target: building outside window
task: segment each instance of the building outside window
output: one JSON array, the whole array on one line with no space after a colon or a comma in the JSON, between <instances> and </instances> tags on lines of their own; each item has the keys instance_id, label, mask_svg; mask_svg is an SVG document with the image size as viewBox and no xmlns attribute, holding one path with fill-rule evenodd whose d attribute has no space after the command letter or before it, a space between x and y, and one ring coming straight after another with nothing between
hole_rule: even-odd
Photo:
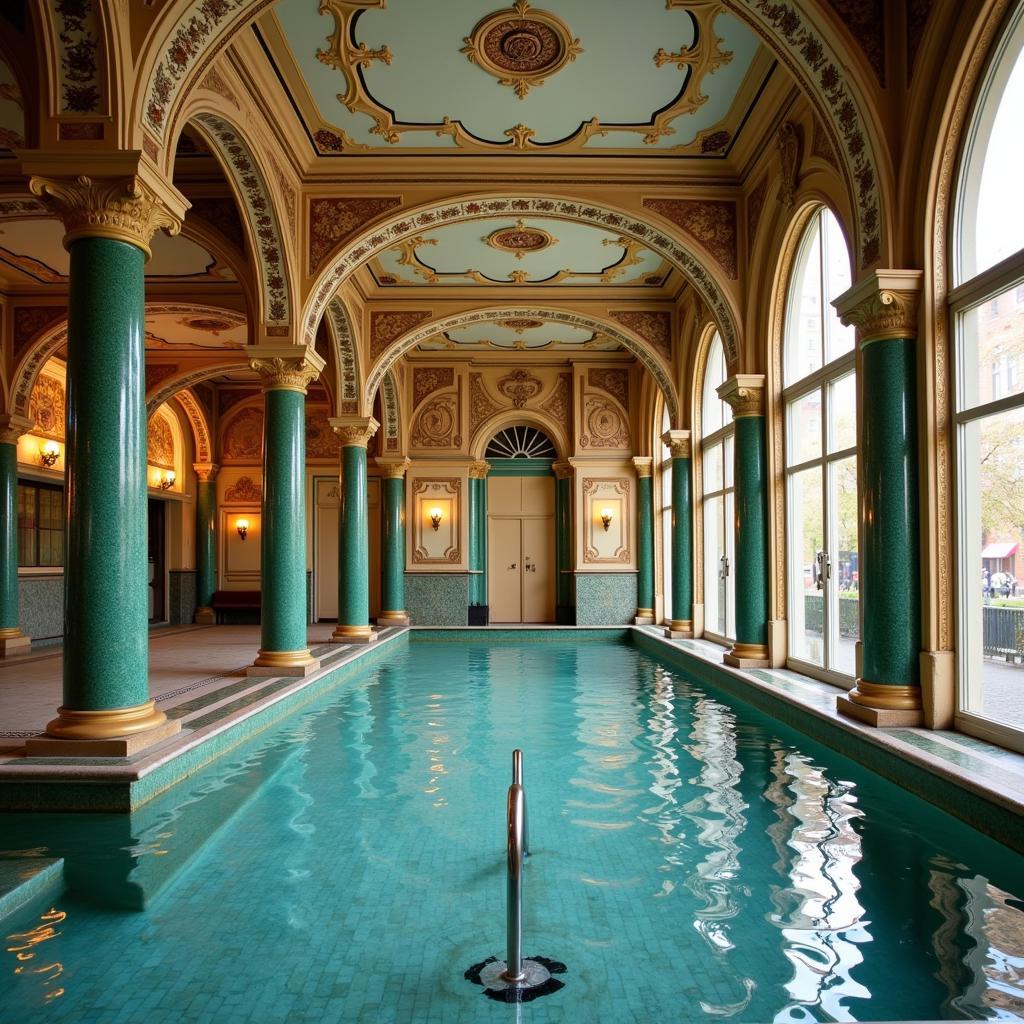
<instances>
[{"instance_id":1,"label":"building outside window","mask_svg":"<svg viewBox=\"0 0 1024 1024\"><path fill-rule=\"evenodd\" d=\"M956 504L958 543L958 726L964 729L1024 749L1024 509L1024 397L1020 369L1024 362L1024 194L1019 186L1020 167L1024 164L1024 136L1019 127L1020 110L1024 108L1024 7L1017 12L995 52L978 97L978 104L962 157L952 251L954 261L950 311L955 349Z\"/></svg>"},{"instance_id":2,"label":"building outside window","mask_svg":"<svg viewBox=\"0 0 1024 1024\"><path fill-rule=\"evenodd\" d=\"M660 433L654 441L654 451L660 451L659 468L660 503L658 514L661 536L663 579L663 617L666 623L671 620L672 612L671 602L672 584L672 522L673 518L672 495L672 460L671 449L662 443L661 438L672 426L668 408L663 402L663 410Z\"/></svg>"},{"instance_id":3,"label":"building outside window","mask_svg":"<svg viewBox=\"0 0 1024 1024\"><path fill-rule=\"evenodd\" d=\"M731 407L717 396L717 388L728 378L722 340L716 332L710 345L702 388L701 422L704 552L704 589L705 633L711 638L722 642L731 641L735 635L734 612L734 490L733 467L734 427Z\"/></svg>"},{"instance_id":4,"label":"building outside window","mask_svg":"<svg viewBox=\"0 0 1024 1024\"><path fill-rule=\"evenodd\" d=\"M789 659L804 671L850 686L856 673L855 645L860 631L857 495L855 338L853 328L844 327L830 303L851 285L850 256L840 225L832 212L823 206L812 215L799 248L788 299L783 356L786 455L788 640Z\"/></svg>"}]
</instances>

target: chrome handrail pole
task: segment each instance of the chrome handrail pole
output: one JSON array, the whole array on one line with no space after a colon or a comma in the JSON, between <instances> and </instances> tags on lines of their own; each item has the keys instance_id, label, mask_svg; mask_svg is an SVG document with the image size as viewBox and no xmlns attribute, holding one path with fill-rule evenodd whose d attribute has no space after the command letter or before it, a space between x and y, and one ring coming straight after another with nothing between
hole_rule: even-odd
<instances>
[{"instance_id":1,"label":"chrome handrail pole","mask_svg":"<svg viewBox=\"0 0 1024 1024\"><path fill-rule=\"evenodd\" d=\"M522 982L526 977L522 964L522 875L525 814L525 800L523 787L515 782L508 790L507 813L507 950L506 968L502 976L507 982Z\"/></svg>"},{"instance_id":2,"label":"chrome handrail pole","mask_svg":"<svg viewBox=\"0 0 1024 1024\"><path fill-rule=\"evenodd\" d=\"M523 787L523 755L520 749L513 750L513 784L517 784ZM523 854L524 858L530 856L529 830L528 825L528 818L525 806L525 790L524 793L524 811L523 834Z\"/></svg>"}]
</instances>

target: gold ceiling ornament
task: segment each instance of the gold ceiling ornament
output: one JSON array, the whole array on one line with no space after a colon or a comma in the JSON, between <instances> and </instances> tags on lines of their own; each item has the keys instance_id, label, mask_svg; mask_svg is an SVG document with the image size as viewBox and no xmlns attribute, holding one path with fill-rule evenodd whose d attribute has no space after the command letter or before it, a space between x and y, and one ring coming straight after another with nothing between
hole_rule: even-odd
<instances>
[{"instance_id":1,"label":"gold ceiling ornament","mask_svg":"<svg viewBox=\"0 0 1024 1024\"><path fill-rule=\"evenodd\" d=\"M544 326L544 321L530 318L512 318L499 321L499 325L508 329L514 330L517 335L521 335L526 330L531 330Z\"/></svg>"},{"instance_id":2,"label":"gold ceiling ornament","mask_svg":"<svg viewBox=\"0 0 1024 1024\"><path fill-rule=\"evenodd\" d=\"M583 52L579 38L573 36L567 24L551 12L531 8L528 0L515 0L514 6L494 12L478 22L471 35L464 38L465 45L460 52L466 55L468 60L496 78L500 85L512 88L520 99L524 98L532 86L542 85L546 79L572 62Z\"/></svg>"},{"instance_id":3,"label":"gold ceiling ornament","mask_svg":"<svg viewBox=\"0 0 1024 1024\"><path fill-rule=\"evenodd\" d=\"M66 178L55 178L35 175L30 179L29 188L63 223L66 233L62 242L67 249L79 237L103 237L126 242L140 248L148 260L152 254L149 243L156 231L163 229L173 236L180 233L184 211L172 209L150 184L136 174L112 179L95 179L86 175Z\"/></svg>"},{"instance_id":4,"label":"gold ceiling ornament","mask_svg":"<svg viewBox=\"0 0 1024 1024\"><path fill-rule=\"evenodd\" d=\"M490 247L506 252L511 252L517 260L528 254L542 251L556 244L559 241L548 232L540 228L529 226L520 218L514 226L496 229L481 239Z\"/></svg>"},{"instance_id":5,"label":"gold ceiling ornament","mask_svg":"<svg viewBox=\"0 0 1024 1024\"><path fill-rule=\"evenodd\" d=\"M624 255L618 262L607 268L600 275L601 283L610 284L630 267L638 265L643 262L639 254L645 247L639 242L621 236L615 239L602 239L602 245L607 246L614 245L623 247Z\"/></svg>"}]
</instances>

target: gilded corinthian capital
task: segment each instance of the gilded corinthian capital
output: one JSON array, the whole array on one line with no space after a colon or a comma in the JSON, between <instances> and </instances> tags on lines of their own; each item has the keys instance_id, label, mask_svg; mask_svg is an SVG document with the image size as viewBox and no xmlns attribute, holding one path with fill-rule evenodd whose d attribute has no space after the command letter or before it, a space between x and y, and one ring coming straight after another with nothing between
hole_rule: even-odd
<instances>
[{"instance_id":1,"label":"gilded corinthian capital","mask_svg":"<svg viewBox=\"0 0 1024 1024\"><path fill-rule=\"evenodd\" d=\"M661 437L662 443L669 448L673 459L678 458L687 459L691 457L692 448L691 443L691 432L687 430L667 430Z\"/></svg>"},{"instance_id":2,"label":"gilded corinthian capital","mask_svg":"<svg viewBox=\"0 0 1024 1024\"><path fill-rule=\"evenodd\" d=\"M380 424L374 417L346 417L331 417L329 423L340 439L342 447L361 447L365 448L378 429Z\"/></svg>"},{"instance_id":3,"label":"gilded corinthian capital","mask_svg":"<svg viewBox=\"0 0 1024 1024\"><path fill-rule=\"evenodd\" d=\"M150 242L154 234L161 229L172 235L180 232L188 201L137 153L85 155L71 162L66 154L39 153L22 162L22 170L30 175L29 188L62 222L65 228L64 244L67 249L77 238L100 237L126 242L140 248L148 259L151 255Z\"/></svg>"},{"instance_id":4,"label":"gilded corinthian capital","mask_svg":"<svg viewBox=\"0 0 1024 1024\"><path fill-rule=\"evenodd\" d=\"M324 359L308 346L287 344L275 345L266 344L250 347L249 352L249 366L262 377L264 391L275 390L294 390L305 394L310 383L318 377L325 364Z\"/></svg>"},{"instance_id":5,"label":"gilded corinthian capital","mask_svg":"<svg viewBox=\"0 0 1024 1024\"><path fill-rule=\"evenodd\" d=\"M893 338L908 339L917 337L919 300L923 276L922 271L877 270L833 301L843 325L855 325L858 344Z\"/></svg>"},{"instance_id":6,"label":"gilded corinthian capital","mask_svg":"<svg viewBox=\"0 0 1024 1024\"><path fill-rule=\"evenodd\" d=\"M757 374L735 374L718 387L717 393L720 398L731 406L734 418L765 415L765 376Z\"/></svg>"}]
</instances>

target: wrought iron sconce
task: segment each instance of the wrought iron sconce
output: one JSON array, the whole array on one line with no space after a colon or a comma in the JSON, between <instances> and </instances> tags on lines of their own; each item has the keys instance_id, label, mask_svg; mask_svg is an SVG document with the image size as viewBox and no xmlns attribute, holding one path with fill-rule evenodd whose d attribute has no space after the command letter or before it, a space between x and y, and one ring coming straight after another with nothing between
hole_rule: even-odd
<instances>
[{"instance_id":1,"label":"wrought iron sconce","mask_svg":"<svg viewBox=\"0 0 1024 1024\"><path fill-rule=\"evenodd\" d=\"M60 455L60 447L57 442L48 439L40 450L40 461L43 466L50 468L54 466Z\"/></svg>"},{"instance_id":2,"label":"wrought iron sconce","mask_svg":"<svg viewBox=\"0 0 1024 1024\"><path fill-rule=\"evenodd\" d=\"M236 521L236 528L239 536L242 541L246 540L249 527L249 521L243 518Z\"/></svg>"},{"instance_id":3,"label":"wrought iron sconce","mask_svg":"<svg viewBox=\"0 0 1024 1024\"><path fill-rule=\"evenodd\" d=\"M613 517L613 513L611 508L606 508L602 510L601 519L605 533L609 530Z\"/></svg>"},{"instance_id":4,"label":"wrought iron sconce","mask_svg":"<svg viewBox=\"0 0 1024 1024\"><path fill-rule=\"evenodd\" d=\"M161 472L159 486L161 490L166 490L173 486L176 479L176 473L172 470L166 470Z\"/></svg>"},{"instance_id":5,"label":"wrought iron sconce","mask_svg":"<svg viewBox=\"0 0 1024 1024\"><path fill-rule=\"evenodd\" d=\"M435 507L429 512L433 530L438 532L442 519L442 509Z\"/></svg>"}]
</instances>

